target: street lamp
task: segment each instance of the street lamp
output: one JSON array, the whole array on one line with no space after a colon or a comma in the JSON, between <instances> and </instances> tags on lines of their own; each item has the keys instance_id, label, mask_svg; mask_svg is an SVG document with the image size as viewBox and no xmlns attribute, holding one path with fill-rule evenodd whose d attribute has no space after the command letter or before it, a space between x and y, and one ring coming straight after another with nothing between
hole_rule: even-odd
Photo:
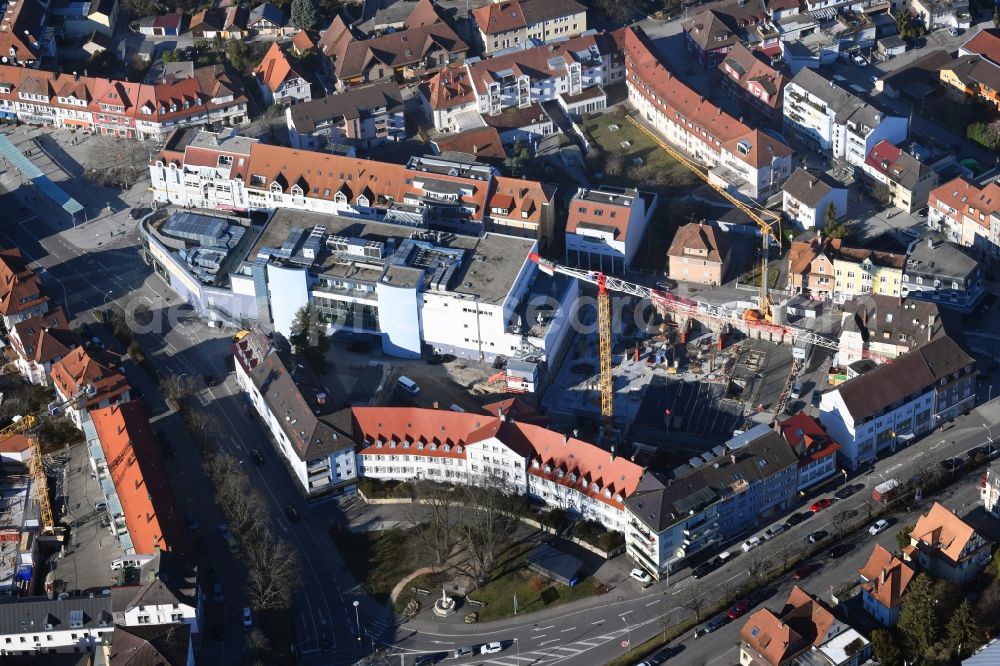
<instances>
[{"instance_id":1,"label":"street lamp","mask_svg":"<svg viewBox=\"0 0 1000 666\"><path fill-rule=\"evenodd\" d=\"M992 445L993 443L993 439L990 426L983 422L983 427L987 429L989 438L989 444Z\"/></svg>"},{"instance_id":2,"label":"street lamp","mask_svg":"<svg viewBox=\"0 0 1000 666\"><path fill-rule=\"evenodd\" d=\"M361 642L361 633L359 617L359 608L360 602L354 599L353 604L356 614L357 637L359 648L360 650Z\"/></svg>"},{"instance_id":3,"label":"street lamp","mask_svg":"<svg viewBox=\"0 0 1000 666\"><path fill-rule=\"evenodd\" d=\"M631 638L631 626L628 622L626 618L627 615L633 611L628 611L620 615L621 618L626 625L627 629L627 636L628 650L630 653L632 649Z\"/></svg>"}]
</instances>

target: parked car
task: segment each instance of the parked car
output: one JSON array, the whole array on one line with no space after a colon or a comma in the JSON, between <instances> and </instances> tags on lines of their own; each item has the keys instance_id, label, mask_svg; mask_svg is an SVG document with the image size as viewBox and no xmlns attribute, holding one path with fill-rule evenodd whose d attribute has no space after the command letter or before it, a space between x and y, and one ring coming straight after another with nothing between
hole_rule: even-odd
<instances>
[{"instance_id":1,"label":"parked car","mask_svg":"<svg viewBox=\"0 0 1000 666\"><path fill-rule=\"evenodd\" d=\"M808 511L803 512L798 512L791 515L785 523L786 530L801 523L813 515Z\"/></svg>"},{"instance_id":2,"label":"parked car","mask_svg":"<svg viewBox=\"0 0 1000 666\"><path fill-rule=\"evenodd\" d=\"M217 385L217 381L213 374L208 373L203 374L203 379L206 385L210 387L213 387Z\"/></svg>"},{"instance_id":3,"label":"parked car","mask_svg":"<svg viewBox=\"0 0 1000 666\"><path fill-rule=\"evenodd\" d=\"M747 613L750 607L748 600L742 600L737 602L734 606L729 609L726 615L729 620L735 620L741 617Z\"/></svg>"},{"instance_id":4,"label":"parked car","mask_svg":"<svg viewBox=\"0 0 1000 666\"><path fill-rule=\"evenodd\" d=\"M853 56L852 60L856 66L864 68L868 66L869 64L868 60L861 55L859 54Z\"/></svg>"},{"instance_id":5,"label":"parked car","mask_svg":"<svg viewBox=\"0 0 1000 666\"><path fill-rule=\"evenodd\" d=\"M454 653L454 658L459 658L467 656L473 656L476 652L473 647L465 646L455 648Z\"/></svg>"},{"instance_id":6,"label":"parked car","mask_svg":"<svg viewBox=\"0 0 1000 666\"><path fill-rule=\"evenodd\" d=\"M677 654L683 649L683 645L676 645L672 646L668 646L638 664L637 666L658 666Z\"/></svg>"},{"instance_id":7,"label":"parked car","mask_svg":"<svg viewBox=\"0 0 1000 666\"><path fill-rule=\"evenodd\" d=\"M846 499L854 494L858 491L858 487L855 485L849 485L842 488L835 493L834 496L837 500L842 500Z\"/></svg>"},{"instance_id":8,"label":"parked car","mask_svg":"<svg viewBox=\"0 0 1000 666\"><path fill-rule=\"evenodd\" d=\"M785 531L785 526L779 523L772 526L766 530L764 534L767 539L771 539L777 536Z\"/></svg>"},{"instance_id":9,"label":"parked car","mask_svg":"<svg viewBox=\"0 0 1000 666\"><path fill-rule=\"evenodd\" d=\"M709 620L709 621L698 630L696 630L694 637L697 638L703 635L711 633L717 630L723 626L729 621L727 616L725 614L721 614Z\"/></svg>"},{"instance_id":10,"label":"parked car","mask_svg":"<svg viewBox=\"0 0 1000 666\"><path fill-rule=\"evenodd\" d=\"M264 464L265 460L262 454L259 450L255 449L250 452L250 457L256 465L260 466Z\"/></svg>"},{"instance_id":11,"label":"parked car","mask_svg":"<svg viewBox=\"0 0 1000 666\"><path fill-rule=\"evenodd\" d=\"M830 498L824 498L815 502L810 506L810 510L814 513L818 512L830 507L833 502Z\"/></svg>"},{"instance_id":12,"label":"parked car","mask_svg":"<svg viewBox=\"0 0 1000 666\"><path fill-rule=\"evenodd\" d=\"M243 626L248 628L252 626L253 623L252 618L252 610L248 607L244 607L242 617Z\"/></svg>"},{"instance_id":13,"label":"parked car","mask_svg":"<svg viewBox=\"0 0 1000 666\"><path fill-rule=\"evenodd\" d=\"M748 552L755 548L759 546L763 542L759 536L754 536L747 540L741 545L741 549L745 552Z\"/></svg>"},{"instance_id":14,"label":"parked car","mask_svg":"<svg viewBox=\"0 0 1000 666\"><path fill-rule=\"evenodd\" d=\"M960 28L956 27L952 26L954 27L949 27L948 30L949 34L953 37L957 37L961 35L962 34L962 30Z\"/></svg>"},{"instance_id":15,"label":"parked car","mask_svg":"<svg viewBox=\"0 0 1000 666\"><path fill-rule=\"evenodd\" d=\"M797 568L793 573L793 580L801 580L809 576L818 569L818 565L811 563L807 563Z\"/></svg>"},{"instance_id":16,"label":"parked car","mask_svg":"<svg viewBox=\"0 0 1000 666\"><path fill-rule=\"evenodd\" d=\"M956 458L949 458L941 461L940 465L947 471L955 471L963 467L965 461L960 458L954 457Z\"/></svg>"},{"instance_id":17,"label":"parked car","mask_svg":"<svg viewBox=\"0 0 1000 666\"><path fill-rule=\"evenodd\" d=\"M708 561L699 565L692 570L692 578L699 579L713 572L717 567L713 561Z\"/></svg>"},{"instance_id":18,"label":"parked car","mask_svg":"<svg viewBox=\"0 0 1000 666\"><path fill-rule=\"evenodd\" d=\"M430 666L438 663L447 657L448 653L430 653L417 656L414 662L414 666Z\"/></svg>"},{"instance_id":19,"label":"parked car","mask_svg":"<svg viewBox=\"0 0 1000 666\"><path fill-rule=\"evenodd\" d=\"M852 550L852 546L850 544L842 543L833 546L826 551L826 556L830 559L838 559Z\"/></svg>"},{"instance_id":20,"label":"parked car","mask_svg":"<svg viewBox=\"0 0 1000 666\"><path fill-rule=\"evenodd\" d=\"M480 651L481 654L495 654L501 652L503 649L501 642L491 642L481 646Z\"/></svg>"},{"instance_id":21,"label":"parked car","mask_svg":"<svg viewBox=\"0 0 1000 666\"><path fill-rule=\"evenodd\" d=\"M300 516L297 510L294 506L289 504L285 508L285 512L288 518L291 522L296 523L300 521Z\"/></svg>"},{"instance_id":22,"label":"parked car","mask_svg":"<svg viewBox=\"0 0 1000 666\"><path fill-rule=\"evenodd\" d=\"M648 585L652 583L653 579L651 575L646 571L640 568L633 568L630 572L630 577L644 585Z\"/></svg>"},{"instance_id":23,"label":"parked car","mask_svg":"<svg viewBox=\"0 0 1000 666\"><path fill-rule=\"evenodd\" d=\"M880 519L870 526L869 533L874 536L886 530L889 526L889 522L884 519Z\"/></svg>"},{"instance_id":24,"label":"parked car","mask_svg":"<svg viewBox=\"0 0 1000 666\"><path fill-rule=\"evenodd\" d=\"M805 538L810 543L815 543L821 540L829 535L828 531L822 530L817 530L811 533Z\"/></svg>"},{"instance_id":25,"label":"parked car","mask_svg":"<svg viewBox=\"0 0 1000 666\"><path fill-rule=\"evenodd\" d=\"M129 214L130 219L134 220L138 220L153 211L152 209L147 207L138 207L131 210Z\"/></svg>"}]
</instances>

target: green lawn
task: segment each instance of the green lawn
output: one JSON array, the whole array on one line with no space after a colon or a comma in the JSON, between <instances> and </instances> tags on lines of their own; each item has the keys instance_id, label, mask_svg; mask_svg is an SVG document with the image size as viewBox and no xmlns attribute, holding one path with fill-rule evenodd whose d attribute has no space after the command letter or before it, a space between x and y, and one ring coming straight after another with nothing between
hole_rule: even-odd
<instances>
[{"instance_id":1,"label":"green lawn","mask_svg":"<svg viewBox=\"0 0 1000 666\"><path fill-rule=\"evenodd\" d=\"M474 611L479 613L481 623L513 616L513 598L517 596L519 613L527 613L592 596L597 593L597 579L588 576L572 588L552 582L528 569L526 563L527 554L532 550L532 544L518 544L505 553L506 559L499 564L496 578L485 586L469 592L469 597L486 605L482 607L471 604L464 605L460 611L461 616ZM444 573L421 576L413 580L410 586L430 591L430 595L419 598L425 606L439 596L442 585L454 579L454 573ZM399 613L405 607L412 595L407 591L397 599L396 609Z\"/></svg>"},{"instance_id":2,"label":"green lawn","mask_svg":"<svg viewBox=\"0 0 1000 666\"><path fill-rule=\"evenodd\" d=\"M589 118L582 123L585 134L591 143L600 147L605 156L603 183L614 186L639 188L664 192L673 187L689 185L697 179L687 168L680 164L624 117L620 119L610 112ZM619 153L623 158L623 166L619 174L609 173L607 157ZM634 161L638 158L643 161L638 173L631 173L635 167ZM612 131L610 126L617 126L618 130Z\"/></svg>"},{"instance_id":3,"label":"green lawn","mask_svg":"<svg viewBox=\"0 0 1000 666\"><path fill-rule=\"evenodd\" d=\"M420 549L416 538L411 531L395 529L394 530L357 533L344 530L335 535L335 542L351 573L367 592L383 603L387 599L394 586L404 577L426 563L419 553Z\"/></svg>"}]
</instances>

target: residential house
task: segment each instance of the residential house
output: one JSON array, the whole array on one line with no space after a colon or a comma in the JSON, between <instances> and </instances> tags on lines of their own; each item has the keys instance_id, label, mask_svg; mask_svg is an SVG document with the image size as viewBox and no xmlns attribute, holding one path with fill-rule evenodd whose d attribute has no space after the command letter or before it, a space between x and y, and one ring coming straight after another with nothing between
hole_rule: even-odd
<instances>
[{"instance_id":1,"label":"residential house","mask_svg":"<svg viewBox=\"0 0 1000 666\"><path fill-rule=\"evenodd\" d=\"M1000 64L1000 28L983 28L975 33L964 43L959 47L958 56L977 55L981 56L997 64Z\"/></svg>"},{"instance_id":2,"label":"residential house","mask_svg":"<svg viewBox=\"0 0 1000 666\"><path fill-rule=\"evenodd\" d=\"M554 241L555 225L555 187L544 183L501 176L495 176L495 183L487 203L486 227L490 232L536 239L546 246Z\"/></svg>"},{"instance_id":3,"label":"residential house","mask_svg":"<svg viewBox=\"0 0 1000 666\"><path fill-rule=\"evenodd\" d=\"M694 59L705 69L714 69L725 59L732 48L741 43L741 38L733 23L733 18L724 12L713 9L706 9L682 23L686 48Z\"/></svg>"},{"instance_id":4,"label":"residential house","mask_svg":"<svg viewBox=\"0 0 1000 666\"><path fill-rule=\"evenodd\" d=\"M966 247L975 257L996 261L1000 255L1000 182L991 181L981 186L962 177L958 177L930 191L929 198L928 225L941 232L947 240Z\"/></svg>"},{"instance_id":5,"label":"residential house","mask_svg":"<svg viewBox=\"0 0 1000 666\"><path fill-rule=\"evenodd\" d=\"M579 188L568 204L569 210L566 225L565 254L567 265L598 270L607 273L623 274L629 268L644 237L646 227L656 207L656 195L640 192L634 189L603 188L597 189Z\"/></svg>"},{"instance_id":6,"label":"residential house","mask_svg":"<svg viewBox=\"0 0 1000 666\"><path fill-rule=\"evenodd\" d=\"M587 7L574 0L495 0L472 11L471 16L477 31L477 48L486 56L506 49L519 47L528 42L544 43L556 39L574 37L587 31Z\"/></svg>"},{"instance_id":7,"label":"residential house","mask_svg":"<svg viewBox=\"0 0 1000 666\"><path fill-rule=\"evenodd\" d=\"M928 432L971 408L975 403L976 372L974 359L964 352L951 338L945 335L898 357L891 363L879 365L823 394L820 406L820 420L828 433L841 445L840 456L844 465L853 470L874 460L876 455L884 451L895 451L899 443L905 443Z\"/></svg>"},{"instance_id":8,"label":"residential house","mask_svg":"<svg viewBox=\"0 0 1000 666\"><path fill-rule=\"evenodd\" d=\"M139 33L146 36L161 37L178 37L184 30L185 15L179 12L161 15L147 16L139 19L138 24Z\"/></svg>"},{"instance_id":9,"label":"residential house","mask_svg":"<svg viewBox=\"0 0 1000 666\"><path fill-rule=\"evenodd\" d=\"M750 614L740 633L740 666L793 666L797 664L821 664L825 666L858 666L869 661L872 653L871 643L855 630L837 618L823 602L795 585L781 610L776 613L768 608L762 608Z\"/></svg>"},{"instance_id":10,"label":"residential house","mask_svg":"<svg viewBox=\"0 0 1000 666\"><path fill-rule=\"evenodd\" d=\"M812 69L803 67L786 86L783 101L784 126L813 147L829 154L835 159L854 166L861 166L874 147L883 140L898 145L906 141L908 136L908 117L890 115L869 104Z\"/></svg>"},{"instance_id":11,"label":"residential house","mask_svg":"<svg viewBox=\"0 0 1000 666\"><path fill-rule=\"evenodd\" d=\"M923 25L929 30L933 30L941 28L953 28L966 29L970 28L972 16L968 0L909 0L909 9L911 14L922 21Z\"/></svg>"},{"instance_id":12,"label":"residential house","mask_svg":"<svg viewBox=\"0 0 1000 666\"><path fill-rule=\"evenodd\" d=\"M936 501L929 511L919 517L910 535L910 545L902 550L905 561L914 563L933 577L947 580L957 585L963 585L973 580L991 559L993 542L983 536L951 511Z\"/></svg>"},{"instance_id":13,"label":"residential house","mask_svg":"<svg viewBox=\"0 0 1000 666\"><path fill-rule=\"evenodd\" d=\"M831 298L835 289L834 261L835 247L840 242L822 238L818 235L808 241L792 241L787 258L789 266L789 287L796 293L809 295L815 298Z\"/></svg>"},{"instance_id":14,"label":"residential house","mask_svg":"<svg viewBox=\"0 0 1000 666\"><path fill-rule=\"evenodd\" d=\"M731 117L684 83L661 64L646 39L635 27L625 29L626 72L629 100L636 109L641 120L651 125L663 140L708 168L709 177L713 182L739 196L751 199L766 197L776 192L792 172L792 150L782 142Z\"/></svg>"},{"instance_id":15,"label":"residential house","mask_svg":"<svg viewBox=\"0 0 1000 666\"><path fill-rule=\"evenodd\" d=\"M778 423L778 428L782 437L798 458L798 477L797 490L802 491L832 477L837 471L837 456L840 446L822 427L815 419L804 412L800 412Z\"/></svg>"},{"instance_id":16,"label":"residential house","mask_svg":"<svg viewBox=\"0 0 1000 666\"><path fill-rule=\"evenodd\" d=\"M0 250L0 318L7 331L11 331L17 323L41 315L49 310L49 299L43 292L40 279L29 269L18 248Z\"/></svg>"},{"instance_id":17,"label":"residential house","mask_svg":"<svg viewBox=\"0 0 1000 666\"><path fill-rule=\"evenodd\" d=\"M847 187L826 173L810 171L800 167L793 172L791 177L782 185L783 194L782 209L791 220L805 229L821 229L827 221L829 207L833 206L833 220L841 219L847 212Z\"/></svg>"},{"instance_id":18,"label":"residential house","mask_svg":"<svg viewBox=\"0 0 1000 666\"><path fill-rule=\"evenodd\" d=\"M961 248L951 243L931 238L924 238L911 243L906 259L906 265L900 292L902 296L914 299L930 300L942 307L965 313L971 312L984 292L983 277L979 263Z\"/></svg>"},{"instance_id":19,"label":"residential house","mask_svg":"<svg viewBox=\"0 0 1000 666\"><path fill-rule=\"evenodd\" d=\"M67 318L62 306L44 313L21 321L15 324L9 336L9 348L15 364L24 379L33 384L47 385L52 364L58 362L72 350L80 345L80 340L76 333L70 330Z\"/></svg>"},{"instance_id":20,"label":"residential house","mask_svg":"<svg viewBox=\"0 0 1000 666\"><path fill-rule=\"evenodd\" d=\"M984 508L994 517L1000 518L1000 475L992 464L987 467L985 472L979 481L980 495L984 503ZM993 446L994 442L991 435L989 443Z\"/></svg>"},{"instance_id":21,"label":"residential house","mask_svg":"<svg viewBox=\"0 0 1000 666\"><path fill-rule=\"evenodd\" d=\"M730 243L726 234L716 227L699 223L689 223L678 228L668 251L668 275L674 279L714 286L722 284L730 267Z\"/></svg>"},{"instance_id":22,"label":"residential house","mask_svg":"<svg viewBox=\"0 0 1000 666\"><path fill-rule=\"evenodd\" d=\"M141 139L161 139L178 127L195 125L232 126L247 122L247 100L239 86L221 65L195 69L191 77L147 84L42 71L0 64L0 118L17 119L26 123L70 129L82 129L98 134Z\"/></svg>"},{"instance_id":23,"label":"residential house","mask_svg":"<svg viewBox=\"0 0 1000 666\"><path fill-rule=\"evenodd\" d=\"M0 469L7 471L11 471L11 463L14 463L14 469L22 472L27 470L32 453L30 440L24 435L17 434L0 441Z\"/></svg>"},{"instance_id":24,"label":"residential house","mask_svg":"<svg viewBox=\"0 0 1000 666\"><path fill-rule=\"evenodd\" d=\"M5 60L1 61L6 65L38 69L42 59L47 57L54 58L56 54L55 41L52 35L47 31L48 15L44 5L37 0L20 0L8 5L0 21L0 53Z\"/></svg>"},{"instance_id":25,"label":"residential house","mask_svg":"<svg viewBox=\"0 0 1000 666\"><path fill-rule=\"evenodd\" d=\"M338 94L329 96L288 107L285 112L291 147L321 151L337 146L345 145L363 149L369 149L389 143L401 141L406 138L406 126L402 96L396 83L386 81L363 87L353 88Z\"/></svg>"},{"instance_id":26,"label":"residential house","mask_svg":"<svg viewBox=\"0 0 1000 666\"><path fill-rule=\"evenodd\" d=\"M297 66L279 44L275 42L271 46L260 63L254 71L254 76L265 102L269 105L275 104L283 106L288 106L303 102L308 102L312 99L310 83L299 70Z\"/></svg>"},{"instance_id":27,"label":"residential house","mask_svg":"<svg viewBox=\"0 0 1000 666\"><path fill-rule=\"evenodd\" d=\"M91 420L85 428L91 466L100 485L109 521L109 531L118 541L125 556L143 562L154 557L158 552L169 550L190 551L184 544L186 536L179 503L166 475L161 443L156 440L143 404L134 400L91 410Z\"/></svg>"},{"instance_id":28,"label":"residential house","mask_svg":"<svg viewBox=\"0 0 1000 666\"><path fill-rule=\"evenodd\" d=\"M879 544L875 544L869 559L858 572L863 581L861 585L863 608L880 624L887 627L896 626L907 594L907 589L915 574L914 570Z\"/></svg>"},{"instance_id":29,"label":"residential house","mask_svg":"<svg viewBox=\"0 0 1000 666\"><path fill-rule=\"evenodd\" d=\"M322 53L332 60L330 72L335 78L340 89L392 77L399 81L411 81L431 76L440 69L464 58L469 48L441 17L431 0L417 0L401 27L367 39L356 35L340 16L335 17L318 42Z\"/></svg>"},{"instance_id":30,"label":"residential house","mask_svg":"<svg viewBox=\"0 0 1000 666\"><path fill-rule=\"evenodd\" d=\"M202 631L202 619L204 611L204 593L199 593L198 567L193 562L180 556L175 551L159 550L139 570L139 588L124 588L133 593L124 605L124 610L116 613L116 625L130 627L157 625L180 625L188 628L194 646L199 647Z\"/></svg>"},{"instance_id":31,"label":"residential house","mask_svg":"<svg viewBox=\"0 0 1000 666\"><path fill-rule=\"evenodd\" d=\"M593 33L558 42L505 53L486 59L465 63L463 68L450 68L440 71L423 89L425 109L439 131L457 131L466 128L478 112L488 124L492 118L555 101L565 114L578 115L604 110L607 100L602 88L623 81L625 73L622 49L624 29L611 32Z\"/></svg>"},{"instance_id":32,"label":"residential house","mask_svg":"<svg viewBox=\"0 0 1000 666\"><path fill-rule=\"evenodd\" d=\"M839 342L839 364L848 365L862 359L870 359L880 362L890 361L927 343L936 338L946 334L945 326L937 305L932 302L899 298L876 294L871 294L848 300L844 303Z\"/></svg>"},{"instance_id":33,"label":"residential house","mask_svg":"<svg viewBox=\"0 0 1000 666\"><path fill-rule=\"evenodd\" d=\"M752 51L740 42L730 46L718 69L723 73L722 83L730 96L744 105L742 108L759 117L764 123L774 126L780 126L783 113L783 91L788 79L778 70L759 51Z\"/></svg>"},{"instance_id":34,"label":"residential house","mask_svg":"<svg viewBox=\"0 0 1000 666\"><path fill-rule=\"evenodd\" d=\"M277 6L268 2L263 2L250 10L246 24L248 30L260 35L281 36L292 33L294 29L287 26L287 18L284 12Z\"/></svg>"},{"instance_id":35,"label":"residential house","mask_svg":"<svg viewBox=\"0 0 1000 666\"><path fill-rule=\"evenodd\" d=\"M0 657L23 657L43 661L47 658L40 655L65 654L93 654L114 630L114 604L126 598L129 593L125 588L113 588L110 595L83 595L62 599L50 599L46 597L15 597L5 602L0 613Z\"/></svg>"},{"instance_id":36,"label":"residential house","mask_svg":"<svg viewBox=\"0 0 1000 666\"><path fill-rule=\"evenodd\" d=\"M503 166L508 157L506 149L496 128L487 126L456 133L441 133L431 139L430 143L435 149L439 156L447 158L454 155L464 155L474 161L485 163L498 168Z\"/></svg>"},{"instance_id":37,"label":"residential house","mask_svg":"<svg viewBox=\"0 0 1000 666\"><path fill-rule=\"evenodd\" d=\"M225 23L226 15L225 11L220 8L206 8L194 14L191 18L189 25L189 31L195 39L204 39L208 40L215 39L217 36L221 38Z\"/></svg>"},{"instance_id":38,"label":"residential house","mask_svg":"<svg viewBox=\"0 0 1000 666\"><path fill-rule=\"evenodd\" d=\"M927 205L929 193L938 183L938 176L932 169L918 158L902 150L888 141L883 140L875 145L861 166L861 174L876 200L885 201L905 213L913 213Z\"/></svg>"},{"instance_id":39,"label":"residential house","mask_svg":"<svg viewBox=\"0 0 1000 666\"><path fill-rule=\"evenodd\" d=\"M273 439L278 452L285 459L302 491L311 497L329 493L341 494L355 485L358 477L353 447L350 411L343 405L335 404L325 387L300 364L279 354L260 330L254 330L233 345L238 385L251 402Z\"/></svg>"},{"instance_id":40,"label":"residential house","mask_svg":"<svg viewBox=\"0 0 1000 666\"><path fill-rule=\"evenodd\" d=\"M73 2L69 0L55 0L47 4L50 13L47 23L58 39L80 40L95 34L108 38L112 37L118 19L119 9L118 0L94 0L90 2Z\"/></svg>"},{"instance_id":41,"label":"residential house","mask_svg":"<svg viewBox=\"0 0 1000 666\"><path fill-rule=\"evenodd\" d=\"M293 53L298 57L304 56L313 52L317 45L312 35L307 30L299 30L293 35L290 45Z\"/></svg>"},{"instance_id":42,"label":"residential house","mask_svg":"<svg viewBox=\"0 0 1000 666\"><path fill-rule=\"evenodd\" d=\"M832 299L840 304L850 298L873 293L881 295L895 296L906 295L903 287L906 257L902 254L859 248L847 247L837 239L829 244L834 265L835 284Z\"/></svg>"},{"instance_id":43,"label":"residential house","mask_svg":"<svg viewBox=\"0 0 1000 666\"><path fill-rule=\"evenodd\" d=\"M183 624L158 625L125 627L116 626L109 640L98 647L98 652L104 655L104 663L110 666L124 666L130 663L153 663L163 666L194 666L195 662L189 627Z\"/></svg>"},{"instance_id":44,"label":"residential house","mask_svg":"<svg viewBox=\"0 0 1000 666\"><path fill-rule=\"evenodd\" d=\"M1000 63L981 55L974 54L958 57L940 68L940 81L945 84L945 90L960 102L979 101L992 105L1000 111Z\"/></svg>"},{"instance_id":45,"label":"residential house","mask_svg":"<svg viewBox=\"0 0 1000 666\"><path fill-rule=\"evenodd\" d=\"M130 387L126 379L118 367L120 359L105 351L77 347L57 362L53 363L50 374L58 401L64 404L65 413L81 431L91 419L91 411L130 401Z\"/></svg>"},{"instance_id":46,"label":"residential house","mask_svg":"<svg viewBox=\"0 0 1000 666\"><path fill-rule=\"evenodd\" d=\"M247 27L247 22L249 13L245 6L239 4L235 4L226 8L225 13L225 18L221 35L225 39L242 39L249 36L249 31Z\"/></svg>"}]
</instances>

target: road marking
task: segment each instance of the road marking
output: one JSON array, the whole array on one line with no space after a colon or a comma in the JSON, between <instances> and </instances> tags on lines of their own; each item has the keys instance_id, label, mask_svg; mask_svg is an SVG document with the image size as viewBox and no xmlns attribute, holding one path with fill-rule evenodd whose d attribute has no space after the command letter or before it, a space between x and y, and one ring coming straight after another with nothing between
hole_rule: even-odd
<instances>
[{"instance_id":1,"label":"road marking","mask_svg":"<svg viewBox=\"0 0 1000 666\"><path fill-rule=\"evenodd\" d=\"M592 625L599 626L603 624L603 620L599 621L592 622Z\"/></svg>"},{"instance_id":2,"label":"road marking","mask_svg":"<svg viewBox=\"0 0 1000 666\"><path fill-rule=\"evenodd\" d=\"M546 636L548 634L540 634L536 636L534 637L536 638L542 638Z\"/></svg>"},{"instance_id":3,"label":"road marking","mask_svg":"<svg viewBox=\"0 0 1000 666\"><path fill-rule=\"evenodd\" d=\"M929 450L934 450L945 443L944 439L940 440L940 441L929 447Z\"/></svg>"},{"instance_id":4,"label":"road marking","mask_svg":"<svg viewBox=\"0 0 1000 666\"><path fill-rule=\"evenodd\" d=\"M899 468L902 467L902 463L897 463L897 464L890 467L884 470L886 474L890 473Z\"/></svg>"},{"instance_id":5,"label":"road marking","mask_svg":"<svg viewBox=\"0 0 1000 666\"><path fill-rule=\"evenodd\" d=\"M532 628L532 631L542 631L548 629L555 628L555 625L548 625L550 626Z\"/></svg>"},{"instance_id":6,"label":"road marking","mask_svg":"<svg viewBox=\"0 0 1000 666\"><path fill-rule=\"evenodd\" d=\"M539 645L543 646L552 643L558 642L562 639L550 639L550 640L542 642Z\"/></svg>"},{"instance_id":7,"label":"road marking","mask_svg":"<svg viewBox=\"0 0 1000 666\"><path fill-rule=\"evenodd\" d=\"M654 605L660 603L660 600L654 600L644 605L647 607L653 606Z\"/></svg>"},{"instance_id":8,"label":"road marking","mask_svg":"<svg viewBox=\"0 0 1000 666\"><path fill-rule=\"evenodd\" d=\"M564 633L575 630L576 628L575 626L562 630L561 629L561 633Z\"/></svg>"}]
</instances>

